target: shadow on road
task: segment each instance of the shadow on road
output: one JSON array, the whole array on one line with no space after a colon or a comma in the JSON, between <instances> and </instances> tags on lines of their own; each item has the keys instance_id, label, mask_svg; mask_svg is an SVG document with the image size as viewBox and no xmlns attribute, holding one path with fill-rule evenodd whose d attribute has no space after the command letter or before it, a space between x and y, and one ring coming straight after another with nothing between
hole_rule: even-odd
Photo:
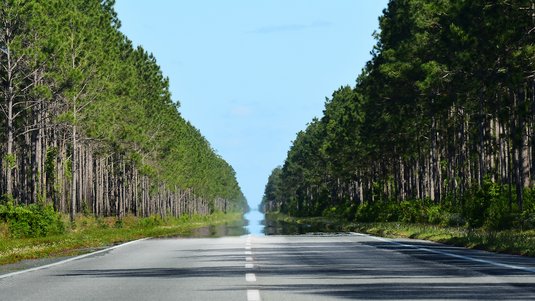
<instances>
[{"instance_id":1,"label":"shadow on road","mask_svg":"<svg viewBox=\"0 0 535 301\"><path fill-rule=\"evenodd\" d=\"M513 265L533 266L534 260L517 256L499 255L428 243L413 243L414 247L409 247L382 242L335 242L328 240L324 242L296 242L274 245L270 244L256 245L255 252L256 273L259 280L255 286L263 292L296 294L311 296L329 296L339 299L374 300L416 300L451 299L474 300L526 300L535 297L534 274L527 271L510 269L429 252L417 248L433 248L441 251L488 260L496 260ZM154 268L77 270L56 276L77 277L156 278L174 278L178 279L199 278L244 277L243 256L243 248L221 248L206 250L194 250L189 254L184 254L177 250L177 256L183 259L200 262L201 267L191 268ZM228 288L228 290L242 290L244 286Z\"/></svg>"}]
</instances>

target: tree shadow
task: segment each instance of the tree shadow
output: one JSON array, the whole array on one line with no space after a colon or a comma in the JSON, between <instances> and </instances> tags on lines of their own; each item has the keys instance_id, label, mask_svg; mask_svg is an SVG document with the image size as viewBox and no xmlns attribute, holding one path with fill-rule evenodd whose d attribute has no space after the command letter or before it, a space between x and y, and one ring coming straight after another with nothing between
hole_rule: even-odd
<instances>
[{"instance_id":1,"label":"tree shadow","mask_svg":"<svg viewBox=\"0 0 535 301\"><path fill-rule=\"evenodd\" d=\"M310 296L327 296L339 299L372 300L424 300L451 299L474 300L529 300L535 297L535 274L528 271L509 268L431 252L427 249L512 265L531 267L535 265L535 259L517 256L499 255L436 244L415 242L410 245L398 245L386 242L338 242L331 240L312 242L256 243L253 249L255 268L250 270L244 268L245 259L244 248L224 248L189 250L195 254L187 256L181 256L185 251L175 250L177 258L199 262L201 266L193 268L178 267L115 269L94 269L76 270L57 275L63 277L132 278L193 279L208 279L212 280L236 277L243 278L247 272L254 272L258 280L253 286L265 294L272 294L276 300L278 294L296 294ZM250 287L244 281L242 285L236 285L222 290L243 290Z\"/></svg>"}]
</instances>

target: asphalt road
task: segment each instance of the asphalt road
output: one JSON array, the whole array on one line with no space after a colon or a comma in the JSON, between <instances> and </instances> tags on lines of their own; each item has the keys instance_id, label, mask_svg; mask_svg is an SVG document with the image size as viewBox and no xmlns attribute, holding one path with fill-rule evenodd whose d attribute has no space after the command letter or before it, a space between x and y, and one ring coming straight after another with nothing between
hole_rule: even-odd
<instances>
[{"instance_id":1,"label":"asphalt road","mask_svg":"<svg viewBox=\"0 0 535 301\"><path fill-rule=\"evenodd\" d=\"M14 274L0 275L0 300L245 300L252 301L265 300L506 300L535 300L535 259L476 251L413 240L389 240L357 234L338 234L340 235L255 236L191 239L154 239L138 241L109 250L40 269Z\"/></svg>"}]
</instances>

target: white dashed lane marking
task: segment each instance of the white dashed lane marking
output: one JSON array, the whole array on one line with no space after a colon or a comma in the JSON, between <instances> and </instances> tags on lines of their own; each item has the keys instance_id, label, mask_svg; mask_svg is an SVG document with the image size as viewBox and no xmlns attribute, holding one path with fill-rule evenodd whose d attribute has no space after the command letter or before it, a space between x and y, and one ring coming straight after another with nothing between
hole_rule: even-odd
<instances>
[{"instance_id":1,"label":"white dashed lane marking","mask_svg":"<svg viewBox=\"0 0 535 301\"><path fill-rule=\"evenodd\" d=\"M247 282L256 282L256 277L254 273L246 273L245 277Z\"/></svg>"},{"instance_id":2,"label":"white dashed lane marking","mask_svg":"<svg viewBox=\"0 0 535 301\"><path fill-rule=\"evenodd\" d=\"M250 301L260 301L260 295L259 290L247 290L247 300Z\"/></svg>"},{"instance_id":3,"label":"white dashed lane marking","mask_svg":"<svg viewBox=\"0 0 535 301\"><path fill-rule=\"evenodd\" d=\"M246 251L244 252L246 256L245 259L246 260L245 267L247 269L253 269L254 267L252 253L252 246L251 237L250 235L246 237L245 249ZM251 289L247 290L247 301L261 301L260 294L259 290L258 290ZM246 282L250 283L252 282L256 282L256 275L253 273L245 273L245 278Z\"/></svg>"}]
</instances>

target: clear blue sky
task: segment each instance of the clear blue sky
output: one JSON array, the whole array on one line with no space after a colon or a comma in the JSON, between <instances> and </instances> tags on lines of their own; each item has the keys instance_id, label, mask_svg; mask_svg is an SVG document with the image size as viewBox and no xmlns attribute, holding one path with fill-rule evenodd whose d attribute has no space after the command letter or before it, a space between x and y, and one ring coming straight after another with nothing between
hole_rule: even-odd
<instances>
[{"instance_id":1,"label":"clear blue sky","mask_svg":"<svg viewBox=\"0 0 535 301\"><path fill-rule=\"evenodd\" d=\"M235 168L239 183L251 207L256 207L260 202L267 179L272 169L278 165L282 165L292 141L298 131L303 130L313 117L321 117L325 98L342 85L352 85L366 62L375 43L371 35L378 27L378 17L387 4L387 0L197 0L188 1L162 0L117 0L116 10L122 23L122 31L137 45L154 54L165 75L169 77L173 99L181 102L181 114L201 131L218 153Z\"/></svg>"}]
</instances>

